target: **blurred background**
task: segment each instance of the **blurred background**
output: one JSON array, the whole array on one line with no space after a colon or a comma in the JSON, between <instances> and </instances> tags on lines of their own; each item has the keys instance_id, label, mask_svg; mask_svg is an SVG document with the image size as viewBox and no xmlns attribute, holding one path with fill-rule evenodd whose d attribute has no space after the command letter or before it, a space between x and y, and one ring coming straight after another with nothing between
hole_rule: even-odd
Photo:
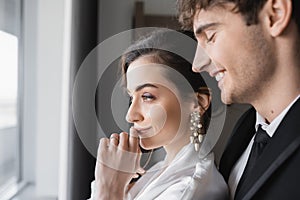
<instances>
[{"instance_id":1,"label":"blurred background","mask_svg":"<svg viewBox=\"0 0 300 200\"><path fill-rule=\"evenodd\" d=\"M176 20L176 0L151 0L146 1L128 0L0 0L0 200L12 199L16 200L47 199L78 200L87 199L90 194L90 183L94 178L95 157L86 149L76 131L73 118L72 98L86 98L79 94L73 95L73 88L76 75L82 63L88 54L99 44L114 35L126 30L139 27L152 26L166 27L177 30L180 28ZM100 80L95 96L95 108L99 122L107 133L119 131L112 117L110 109L111 93L117 81L117 59L105 72L105 78ZM225 125L220 139L215 150L218 162L229 134L236 120L247 107L232 105L227 108ZM218 90L216 87L215 98L216 104L220 104ZM129 103L125 101L120 107L126 109ZM94 140L96 145L99 138L95 136ZM126 43L130 43L130 38Z\"/></svg>"}]
</instances>

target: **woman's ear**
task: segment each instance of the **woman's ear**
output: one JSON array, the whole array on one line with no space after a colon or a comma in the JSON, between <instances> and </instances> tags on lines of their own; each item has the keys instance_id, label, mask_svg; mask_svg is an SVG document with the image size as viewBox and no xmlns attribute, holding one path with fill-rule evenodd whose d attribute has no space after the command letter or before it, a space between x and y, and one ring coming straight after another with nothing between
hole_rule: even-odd
<instances>
[{"instance_id":1,"label":"woman's ear","mask_svg":"<svg viewBox=\"0 0 300 200\"><path fill-rule=\"evenodd\" d=\"M273 37L280 36L278 35L282 34L290 22L292 13L292 1L290 0L268 0L263 10L264 10L265 18L264 18L270 33Z\"/></svg>"},{"instance_id":2,"label":"woman's ear","mask_svg":"<svg viewBox=\"0 0 300 200\"><path fill-rule=\"evenodd\" d=\"M195 104L194 110L196 110L200 111L201 116L209 107L211 103L211 96L209 94L205 94L197 92L196 95L197 99L197 103L196 101Z\"/></svg>"}]
</instances>

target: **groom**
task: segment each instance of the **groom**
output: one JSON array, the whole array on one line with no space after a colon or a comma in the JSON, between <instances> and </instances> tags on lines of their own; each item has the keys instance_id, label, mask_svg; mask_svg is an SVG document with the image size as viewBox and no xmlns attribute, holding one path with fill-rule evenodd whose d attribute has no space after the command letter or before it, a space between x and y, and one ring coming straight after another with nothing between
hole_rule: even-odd
<instances>
[{"instance_id":1,"label":"groom","mask_svg":"<svg viewBox=\"0 0 300 200\"><path fill-rule=\"evenodd\" d=\"M193 65L193 70L199 72L206 71L217 80L221 93L222 101L227 104L236 103L250 103L253 107L242 116L236 125L230 140L222 156L220 164L220 170L229 186L232 199L260 199L264 200L289 199L300 199L300 102L299 98L300 90L300 0L179 0L178 5L180 20L184 27L192 29L198 41L198 46ZM203 57L203 49L208 57Z\"/></svg>"}]
</instances>

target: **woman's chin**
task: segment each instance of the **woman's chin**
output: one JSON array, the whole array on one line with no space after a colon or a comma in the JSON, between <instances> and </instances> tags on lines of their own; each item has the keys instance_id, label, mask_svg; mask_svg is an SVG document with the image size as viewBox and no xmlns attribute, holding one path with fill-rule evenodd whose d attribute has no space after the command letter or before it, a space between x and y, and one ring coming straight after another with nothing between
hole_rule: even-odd
<instances>
[{"instance_id":1,"label":"woman's chin","mask_svg":"<svg viewBox=\"0 0 300 200\"><path fill-rule=\"evenodd\" d=\"M152 144L154 143L148 140L150 139L141 139L140 141L140 145L143 149L147 150L151 150L159 147L156 146L158 145ZM149 141L144 141L147 140Z\"/></svg>"}]
</instances>

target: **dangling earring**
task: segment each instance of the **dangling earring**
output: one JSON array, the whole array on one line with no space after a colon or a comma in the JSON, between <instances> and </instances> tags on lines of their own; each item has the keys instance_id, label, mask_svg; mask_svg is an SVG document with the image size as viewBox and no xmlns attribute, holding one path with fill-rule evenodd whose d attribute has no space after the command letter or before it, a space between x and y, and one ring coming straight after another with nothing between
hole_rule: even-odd
<instances>
[{"instance_id":1,"label":"dangling earring","mask_svg":"<svg viewBox=\"0 0 300 200\"><path fill-rule=\"evenodd\" d=\"M203 140L204 136L204 132L202 128L200 112L199 111L195 111L190 114L190 128L191 132L190 141L193 145L194 143L195 151L198 151Z\"/></svg>"}]
</instances>

